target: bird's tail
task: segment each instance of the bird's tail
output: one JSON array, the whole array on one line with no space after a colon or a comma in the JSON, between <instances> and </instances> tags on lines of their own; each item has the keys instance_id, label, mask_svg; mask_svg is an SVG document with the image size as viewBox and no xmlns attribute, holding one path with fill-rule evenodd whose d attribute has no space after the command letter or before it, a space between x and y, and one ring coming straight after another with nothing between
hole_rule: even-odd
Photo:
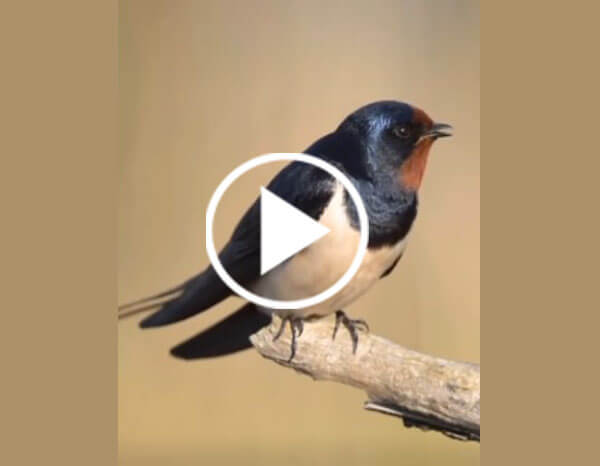
<instances>
[{"instance_id":1,"label":"bird's tail","mask_svg":"<svg viewBox=\"0 0 600 466\"><path fill-rule=\"evenodd\" d=\"M153 309L160 308L157 312L142 320L140 326L144 328L176 322L204 310L228 296L231 292L222 282L213 280L211 286L206 286L207 277L211 277L210 270L208 270L178 286L155 295L128 303L119 307L118 318L120 319ZM194 359L214 357L234 353L251 347L249 336L271 323L271 317L258 310L254 304L249 303L221 321L171 349L171 354L177 358L186 359Z\"/></svg>"},{"instance_id":2,"label":"bird's tail","mask_svg":"<svg viewBox=\"0 0 600 466\"><path fill-rule=\"evenodd\" d=\"M129 317L145 311L147 311L158 308L178 297L181 295L189 281L187 281L175 287L157 294L150 296L124 304L118 307L118 319Z\"/></svg>"},{"instance_id":3,"label":"bird's tail","mask_svg":"<svg viewBox=\"0 0 600 466\"><path fill-rule=\"evenodd\" d=\"M183 320L208 309L231 295L231 291L224 282L222 282L213 268L209 266L201 273L178 286L146 298L121 306L118 315L119 319L134 315L149 310L157 310L139 323L142 328L156 327L171 324Z\"/></svg>"},{"instance_id":4,"label":"bird's tail","mask_svg":"<svg viewBox=\"0 0 600 466\"><path fill-rule=\"evenodd\" d=\"M178 358L189 360L221 356L237 352L251 347L250 336L262 328L270 324L271 320L270 316L258 310L254 304L249 303L221 321L171 349L171 354Z\"/></svg>"}]
</instances>

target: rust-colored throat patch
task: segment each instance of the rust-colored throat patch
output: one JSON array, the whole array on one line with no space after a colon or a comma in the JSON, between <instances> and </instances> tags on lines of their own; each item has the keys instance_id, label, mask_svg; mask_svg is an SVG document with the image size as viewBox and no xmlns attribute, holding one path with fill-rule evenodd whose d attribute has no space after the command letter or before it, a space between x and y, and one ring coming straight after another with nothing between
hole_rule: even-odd
<instances>
[{"instance_id":1,"label":"rust-colored throat patch","mask_svg":"<svg viewBox=\"0 0 600 466\"><path fill-rule=\"evenodd\" d=\"M407 189L415 191L419 189L424 175L430 150L434 140L433 138L426 138L419 142L411 154L402 164L400 168L400 180L403 186Z\"/></svg>"}]
</instances>

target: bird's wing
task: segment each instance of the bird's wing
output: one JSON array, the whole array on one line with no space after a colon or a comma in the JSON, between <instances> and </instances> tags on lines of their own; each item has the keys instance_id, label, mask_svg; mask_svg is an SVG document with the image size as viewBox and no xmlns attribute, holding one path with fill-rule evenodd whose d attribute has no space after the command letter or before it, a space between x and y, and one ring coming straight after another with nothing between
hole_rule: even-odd
<instances>
[{"instance_id":1,"label":"bird's wing","mask_svg":"<svg viewBox=\"0 0 600 466\"><path fill-rule=\"evenodd\" d=\"M225 355L237 352L251 347L250 336L270 323L270 317L256 309L255 305L249 302L245 306L216 324L183 342L171 349L171 355L183 359L192 359L205 358Z\"/></svg>"},{"instance_id":2,"label":"bird's wing","mask_svg":"<svg viewBox=\"0 0 600 466\"><path fill-rule=\"evenodd\" d=\"M228 287L222 282L212 266L208 266L203 272L176 288L135 303L138 307L127 305L122 307L123 315L129 315L150 308L146 303L153 298L162 298L153 307L161 306L159 310L149 316L140 323L142 328L160 326L180 321L210 308L232 294ZM285 167L267 186L269 190L317 221L333 195L335 184L334 178L322 170L304 163L294 162ZM258 198L246 212L236 227L230 240L219 255L222 264L235 281L246 287L260 277L260 202Z\"/></svg>"}]
</instances>

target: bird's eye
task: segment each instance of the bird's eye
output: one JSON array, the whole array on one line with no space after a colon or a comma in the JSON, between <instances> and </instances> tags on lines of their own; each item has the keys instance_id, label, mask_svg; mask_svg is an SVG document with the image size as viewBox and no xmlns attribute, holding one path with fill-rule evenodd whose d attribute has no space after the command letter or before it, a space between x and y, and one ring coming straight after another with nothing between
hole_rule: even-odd
<instances>
[{"instance_id":1,"label":"bird's eye","mask_svg":"<svg viewBox=\"0 0 600 466\"><path fill-rule=\"evenodd\" d=\"M410 129L408 126L404 125L399 125L401 126L396 126L393 131L396 136L402 139L407 139L410 137L411 133Z\"/></svg>"}]
</instances>

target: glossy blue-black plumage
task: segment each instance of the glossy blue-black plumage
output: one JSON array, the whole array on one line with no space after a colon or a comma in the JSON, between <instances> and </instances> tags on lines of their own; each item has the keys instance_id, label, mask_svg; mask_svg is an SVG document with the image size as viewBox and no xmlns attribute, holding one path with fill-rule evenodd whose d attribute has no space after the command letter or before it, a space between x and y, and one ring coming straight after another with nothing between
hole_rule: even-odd
<instances>
[{"instance_id":1,"label":"glossy blue-black plumage","mask_svg":"<svg viewBox=\"0 0 600 466\"><path fill-rule=\"evenodd\" d=\"M340 169L348 176L357 188L365 204L369 219L369 248L378 248L396 243L404 237L415 219L417 207L417 195L412 191L403 189L396 173L404 158L408 157L421 129L415 126L413 108L405 103L386 101L368 105L358 110L344 120L336 130L322 138L303 152L319 157ZM335 189L335 180L326 172L307 164L294 162L284 168L267 186L269 190L315 219L319 218L331 199ZM210 265L204 272L188 281L180 295L162 304L162 308L142 321L141 327L154 327L179 321L205 310L231 295L231 291L224 285ZM229 242L220 253L221 262L235 280L245 287L260 277L260 203L258 198L244 215L235 229ZM413 132L410 139L400 140L392 133L399 125L408 125ZM346 194L346 208L353 227L358 228L356 209Z\"/></svg>"}]
</instances>

